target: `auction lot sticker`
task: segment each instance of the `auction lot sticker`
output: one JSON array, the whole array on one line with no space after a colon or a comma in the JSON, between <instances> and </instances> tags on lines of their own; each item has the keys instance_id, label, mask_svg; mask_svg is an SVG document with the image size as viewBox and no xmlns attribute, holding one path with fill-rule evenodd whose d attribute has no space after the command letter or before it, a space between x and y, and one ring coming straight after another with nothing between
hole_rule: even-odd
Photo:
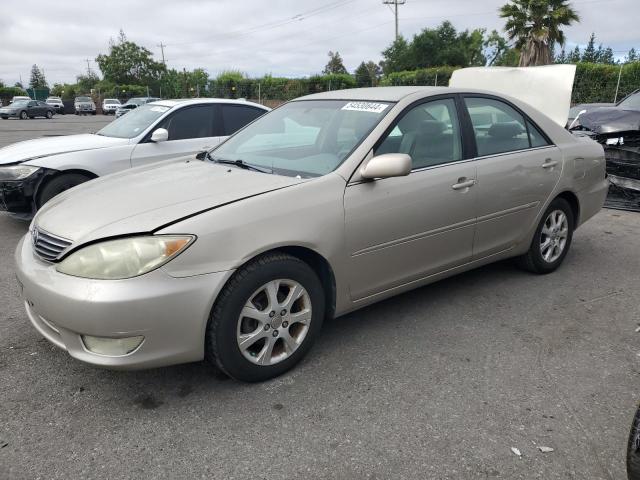
<instances>
[{"instance_id":1,"label":"auction lot sticker","mask_svg":"<svg viewBox=\"0 0 640 480\"><path fill-rule=\"evenodd\" d=\"M343 106L341 110L360 111L364 112L379 113L383 112L388 106L388 104L381 103L367 102L350 102Z\"/></svg>"}]
</instances>

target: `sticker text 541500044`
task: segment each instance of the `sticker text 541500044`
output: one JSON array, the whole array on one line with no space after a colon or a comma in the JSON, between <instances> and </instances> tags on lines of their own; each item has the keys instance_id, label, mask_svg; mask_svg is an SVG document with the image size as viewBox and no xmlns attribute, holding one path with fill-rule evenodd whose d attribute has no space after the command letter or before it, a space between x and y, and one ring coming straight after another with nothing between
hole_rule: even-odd
<instances>
[{"instance_id":1,"label":"sticker text 541500044","mask_svg":"<svg viewBox=\"0 0 640 480\"><path fill-rule=\"evenodd\" d=\"M349 102L343 106L341 110L360 111L365 112L376 113L380 113L384 111L388 106L388 104L371 102Z\"/></svg>"}]
</instances>

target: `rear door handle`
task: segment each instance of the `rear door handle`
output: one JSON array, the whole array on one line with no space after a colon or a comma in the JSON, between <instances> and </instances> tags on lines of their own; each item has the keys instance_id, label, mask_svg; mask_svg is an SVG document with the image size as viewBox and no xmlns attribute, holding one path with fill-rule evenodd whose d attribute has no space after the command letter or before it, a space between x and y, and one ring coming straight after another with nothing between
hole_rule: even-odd
<instances>
[{"instance_id":1,"label":"rear door handle","mask_svg":"<svg viewBox=\"0 0 640 480\"><path fill-rule=\"evenodd\" d=\"M542 168L548 169L553 167L557 165L558 163L558 162L549 158L547 159L545 159L545 163L542 164Z\"/></svg>"},{"instance_id":2,"label":"rear door handle","mask_svg":"<svg viewBox=\"0 0 640 480\"><path fill-rule=\"evenodd\" d=\"M462 190L471 187L476 184L475 179L470 179L468 180L464 177L458 179L458 183L455 184L450 187L454 190Z\"/></svg>"}]
</instances>

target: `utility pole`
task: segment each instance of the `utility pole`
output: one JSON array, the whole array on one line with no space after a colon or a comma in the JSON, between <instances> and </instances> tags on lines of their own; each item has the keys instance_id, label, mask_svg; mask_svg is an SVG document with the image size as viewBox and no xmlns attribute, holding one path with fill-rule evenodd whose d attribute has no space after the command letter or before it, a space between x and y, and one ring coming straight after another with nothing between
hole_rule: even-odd
<instances>
[{"instance_id":1,"label":"utility pole","mask_svg":"<svg viewBox=\"0 0 640 480\"><path fill-rule=\"evenodd\" d=\"M168 46L166 45L161 42L159 45L156 45L161 48L162 62L166 66L165 58L164 53L164 47Z\"/></svg>"},{"instance_id":2,"label":"utility pole","mask_svg":"<svg viewBox=\"0 0 640 480\"><path fill-rule=\"evenodd\" d=\"M91 73L90 66L90 59L85 59L85 60L87 64L87 74L89 77Z\"/></svg>"},{"instance_id":3,"label":"utility pole","mask_svg":"<svg viewBox=\"0 0 640 480\"><path fill-rule=\"evenodd\" d=\"M388 5L394 5L393 14L394 12L395 18L395 40L398 40L399 36L398 17L398 6L400 5L404 5L406 2L406 0L383 0L383 4Z\"/></svg>"}]
</instances>

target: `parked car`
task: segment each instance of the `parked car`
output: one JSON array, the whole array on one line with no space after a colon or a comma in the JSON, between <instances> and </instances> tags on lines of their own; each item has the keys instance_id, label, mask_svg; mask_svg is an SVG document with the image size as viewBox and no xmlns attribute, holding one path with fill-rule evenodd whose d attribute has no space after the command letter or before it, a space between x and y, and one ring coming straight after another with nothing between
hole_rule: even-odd
<instances>
[{"instance_id":1,"label":"parked car","mask_svg":"<svg viewBox=\"0 0 640 480\"><path fill-rule=\"evenodd\" d=\"M233 378L258 382L284 372L300 361L317 338L325 316L339 316L391 296L488 263L511 257L533 273L550 273L560 266L569 250L574 230L600 210L607 190L602 146L573 136L561 126L523 101L475 90L438 87L381 87L325 92L296 99L257 119L206 155L183 157L153 168L141 168L89 182L57 197L38 212L16 252L17 275L30 322L41 334L75 358L91 364L117 368L145 368L208 359ZM475 130L476 123L495 117L501 120Z\"/></svg>"},{"instance_id":2,"label":"parked car","mask_svg":"<svg viewBox=\"0 0 640 480\"><path fill-rule=\"evenodd\" d=\"M55 112L56 113L65 115L65 108L61 98L59 97L48 97L45 102L49 105L54 108Z\"/></svg>"},{"instance_id":3,"label":"parked car","mask_svg":"<svg viewBox=\"0 0 640 480\"><path fill-rule=\"evenodd\" d=\"M125 117L117 119L96 133L43 138L21 142L0 149L0 209L7 210L16 216L29 217L48 200L63 191L93 178L133 167L155 163L178 156L193 154L217 145L224 138L266 112L267 108L254 103L217 99L196 99L192 100L167 100L144 105Z\"/></svg>"},{"instance_id":4,"label":"parked car","mask_svg":"<svg viewBox=\"0 0 640 480\"><path fill-rule=\"evenodd\" d=\"M122 106L118 107L115 113L115 117L119 117L142 105L160 100L159 98L155 97L135 97L130 99L124 104Z\"/></svg>"},{"instance_id":5,"label":"parked car","mask_svg":"<svg viewBox=\"0 0 640 480\"><path fill-rule=\"evenodd\" d=\"M24 120L28 118L43 117L50 119L52 118L55 112L54 108L42 101L30 100L18 100L5 107L0 108L0 117L7 120L10 116Z\"/></svg>"},{"instance_id":6,"label":"parked car","mask_svg":"<svg viewBox=\"0 0 640 480\"><path fill-rule=\"evenodd\" d=\"M16 102L17 101L26 100L30 100L32 99L28 96L13 96L11 101L10 103Z\"/></svg>"},{"instance_id":7,"label":"parked car","mask_svg":"<svg viewBox=\"0 0 640 480\"><path fill-rule=\"evenodd\" d=\"M615 103L587 103L585 104L579 104L574 106L570 108L567 123L565 127L569 129L574 127L574 123L579 116L590 111L596 110L598 108L615 106Z\"/></svg>"},{"instance_id":8,"label":"parked car","mask_svg":"<svg viewBox=\"0 0 640 480\"><path fill-rule=\"evenodd\" d=\"M116 110L121 106L121 102L117 99L109 99L105 98L102 103L102 113L105 115L111 114L115 114Z\"/></svg>"},{"instance_id":9,"label":"parked car","mask_svg":"<svg viewBox=\"0 0 640 480\"><path fill-rule=\"evenodd\" d=\"M75 98L74 103L75 115L84 114L89 114L96 115L96 106L94 102L91 97L87 96L80 96Z\"/></svg>"}]
</instances>

